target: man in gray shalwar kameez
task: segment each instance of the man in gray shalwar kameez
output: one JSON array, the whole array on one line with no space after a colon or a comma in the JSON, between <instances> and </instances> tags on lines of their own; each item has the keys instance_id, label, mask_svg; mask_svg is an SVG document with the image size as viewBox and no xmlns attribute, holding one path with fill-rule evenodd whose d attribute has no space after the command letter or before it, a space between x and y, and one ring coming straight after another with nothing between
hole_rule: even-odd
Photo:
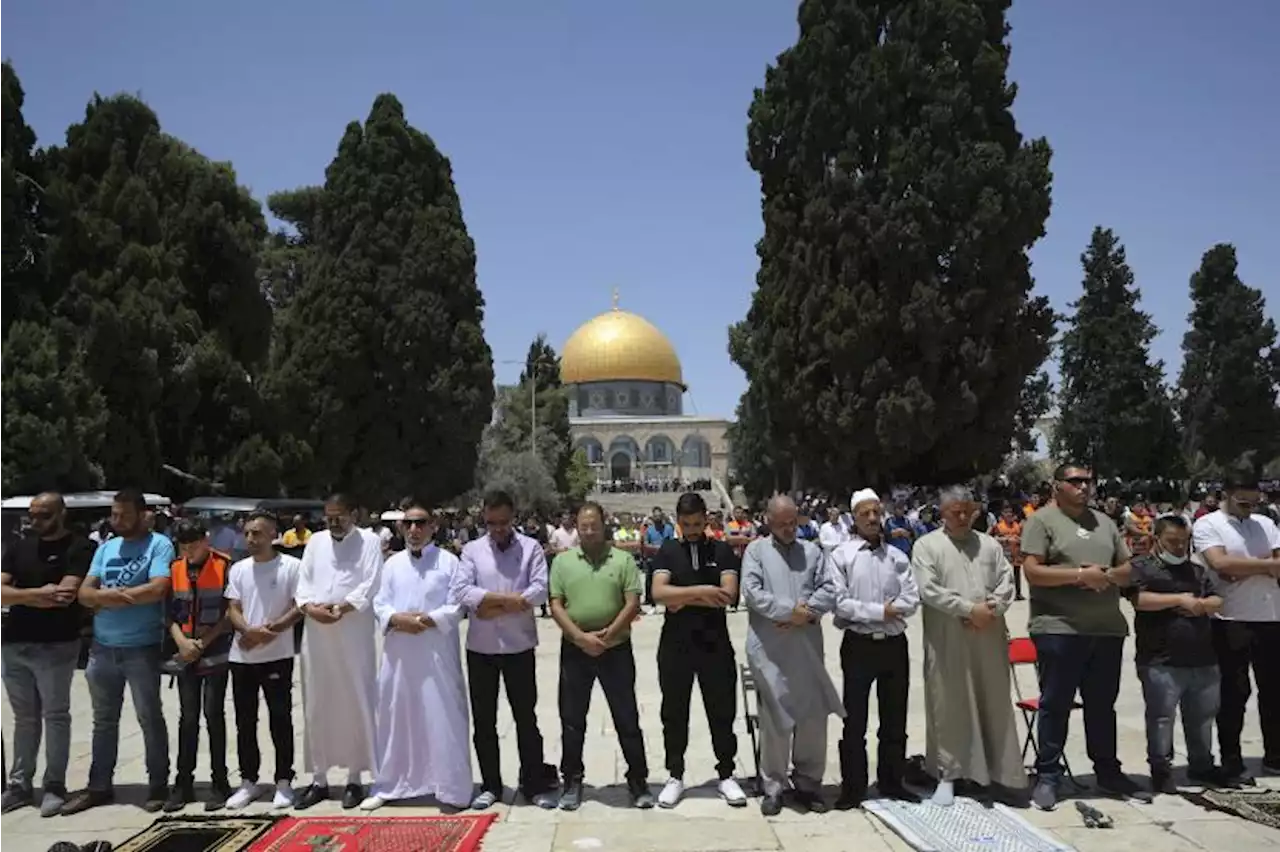
<instances>
[{"instance_id":1,"label":"man in gray shalwar kameez","mask_svg":"<svg viewBox=\"0 0 1280 852\"><path fill-rule=\"evenodd\" d=\"M945 806L954 803L954 781L965 780L984 786L995 783L1007 788L1025 789L1026 775L1019 752L1010 693L1010 676L1004 615L1015 596L1013 572L1000 544L987 535L971 530L977 506L967 488L944 489L939 503L944 526L916 541L911 560L923 606L924 672L926 699L926 769L940 780L932 801Z\"/></svg>"},{"instance_id":2,"label":"man in gray shalwar kameez","mask_svg":"<svg viewBox=\"0 0 1280 852\"><path fill-rule=\"evenodd\" d=\"M771 500L768 509L769 536L751 542L744 554L741 571L741 591L749 616L746 652L756 685L760 731L760 771L763 788L761 811L766 817L779 813L790 767L794 801L818 814L829 809L820 792L827 759L827 716L845 714L840 697L825 668L822 630L819 619L834 603L822 549L809 541L797 540L797 508L791 499L779 495Z\"/></svg>"}]
</instances>

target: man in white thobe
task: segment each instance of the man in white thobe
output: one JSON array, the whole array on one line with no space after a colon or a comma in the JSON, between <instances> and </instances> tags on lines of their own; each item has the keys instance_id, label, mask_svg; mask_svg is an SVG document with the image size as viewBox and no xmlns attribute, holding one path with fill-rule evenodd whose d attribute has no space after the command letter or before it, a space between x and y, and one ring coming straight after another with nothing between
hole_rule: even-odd
<instances>
[{"instance_id":1,"label":"man in white thobe","mask_svg":"<svg viewBox=\"0 0 1280 852\"><path fill-rule=\"evenodd\" d=\"M968 488L944 488L939 501L943 527L920 538L913 549L912 564L923 605L924 671L926 702L926 769L939 780L932 802L946 807L953 803L956 781L964 780L984 787L993 784L1020 791L1027 783L1018 747L1010 689L1010 676L1004 615L1014 599L1013 570L997 540L971 529L978 506Z\"/></svg>"},{"instance_id":2,"label":"man in white thobe","mask_svg":"<svg viewBox=\"0 0 1280 852\"><path fill-rule=\"evenodd\" d=\"M450 588L460 560L432 543L436 525L425 507L415 504L405 510L402 522L407 549L391 556L385 564L373 611L385 636L378 686L377 728L379 764L371 794L359 807L370 812L393 800L432 796L447 807L466 808L473 787L468 739L469 727L468 697L462 669L459 634L463 610L451 601Z\"/></svg>"},{"instance_id":3,"label":"man in white thobe","mask_svg":"<svg viewBox=\"0 0 1280 852\"><path fill-rule=\"evenodd\" d=\"M824 663L821 616L835 605L823 551L815 543L796 539L797 509L790 497L774 496L768 507L769 536L753 540L743 555L740 588L749 614L746 653L756 686L760 739L759 771L763 788L761 811L767 817L780 813L783 795L790 774L793 800L801 807L818 814L830 809L820 793L827 759L828 716L845 712Z\"/></svg>"},{"instance_id":4,"label":"man in white thobe","mask_svg":"<svg viewBox=\"0 0 1280 852\"><path fill-rule=\"evenodd\" d=\"M314 534L306 545L300 568L296 602L306 618L302 644L302 685L305 725L305 759L314 779L294 807L305 810L329 798L327 771L336 766L348 771L342 802L344 809L354 809L364 798L361 773L375 770L376 649L373 604L383 563L381 543L376 534L358 528L355 523L356 503L346 495L336 494L324 503L326 530Z\"/></svg>"}]
</instances>

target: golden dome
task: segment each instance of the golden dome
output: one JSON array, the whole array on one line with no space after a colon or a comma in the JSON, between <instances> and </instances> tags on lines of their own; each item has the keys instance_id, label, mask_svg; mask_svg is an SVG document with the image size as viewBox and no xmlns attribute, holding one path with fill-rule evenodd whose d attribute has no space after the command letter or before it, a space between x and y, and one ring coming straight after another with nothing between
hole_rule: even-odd
<instances>
[{"instance_id":1,"label":"golden dome","mask_svg":"<svg viewBox=\"0 0 1280 852\"><path fill-rule=\"evenodd\" d=\"M613 309L595 317L578 328L564 345L561 358L561 379L567 384L628 380L672 383L684 387L681 365L674 348L662 332L641 316L618 308Z\"/></svg>"}]
</instances>

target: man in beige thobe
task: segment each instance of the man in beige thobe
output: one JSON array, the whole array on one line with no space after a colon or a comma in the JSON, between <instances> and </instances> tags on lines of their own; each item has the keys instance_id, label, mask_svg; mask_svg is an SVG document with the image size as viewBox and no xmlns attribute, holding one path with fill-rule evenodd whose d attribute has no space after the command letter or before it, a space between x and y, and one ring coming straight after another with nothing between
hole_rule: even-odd
<instances>
[{"instance_id":1,"label":"man in beige thobe","mask_svg":"<svg viewBox=\"0 0 1280 852\"><path fill-rule=\"evenodd\" d=\"M918 539L913 550L912 565L923 606L924 670L926 701L926 766L939 782L932 801L945 806L954 803L954 782L963 779L984 787L993 784L1018 791L1026 787L1026 773L1019 754L1012 701L1004 614L1014 599L1013 572L1000 544L989 536L971 530L977 506L968 488L945 488L939 501L943 527Z\"/></svg>"}]
</instances>

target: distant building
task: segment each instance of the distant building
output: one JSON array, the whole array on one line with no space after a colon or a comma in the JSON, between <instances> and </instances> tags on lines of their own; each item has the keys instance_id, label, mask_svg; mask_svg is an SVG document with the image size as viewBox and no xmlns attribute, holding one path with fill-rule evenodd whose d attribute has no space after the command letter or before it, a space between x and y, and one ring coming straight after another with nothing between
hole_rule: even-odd
<instances>
[{"instance_id":1,"label":"distant building","mask_svg":"<svg viewBox=\"0 0 1280 852\"><path fill-rule=\"evenodd\" d=\"M726 434L729 420L683 413L684 382L681 365L675 349L663 333L643 317L618 308L616 295L613 309L586 322L572 334L561 350L561 378L569 392L570 427L574 446L583 450L599 481L642 481L647 479L718 480L727 480L729 451Z\"/></svg>"}]
</instances>

